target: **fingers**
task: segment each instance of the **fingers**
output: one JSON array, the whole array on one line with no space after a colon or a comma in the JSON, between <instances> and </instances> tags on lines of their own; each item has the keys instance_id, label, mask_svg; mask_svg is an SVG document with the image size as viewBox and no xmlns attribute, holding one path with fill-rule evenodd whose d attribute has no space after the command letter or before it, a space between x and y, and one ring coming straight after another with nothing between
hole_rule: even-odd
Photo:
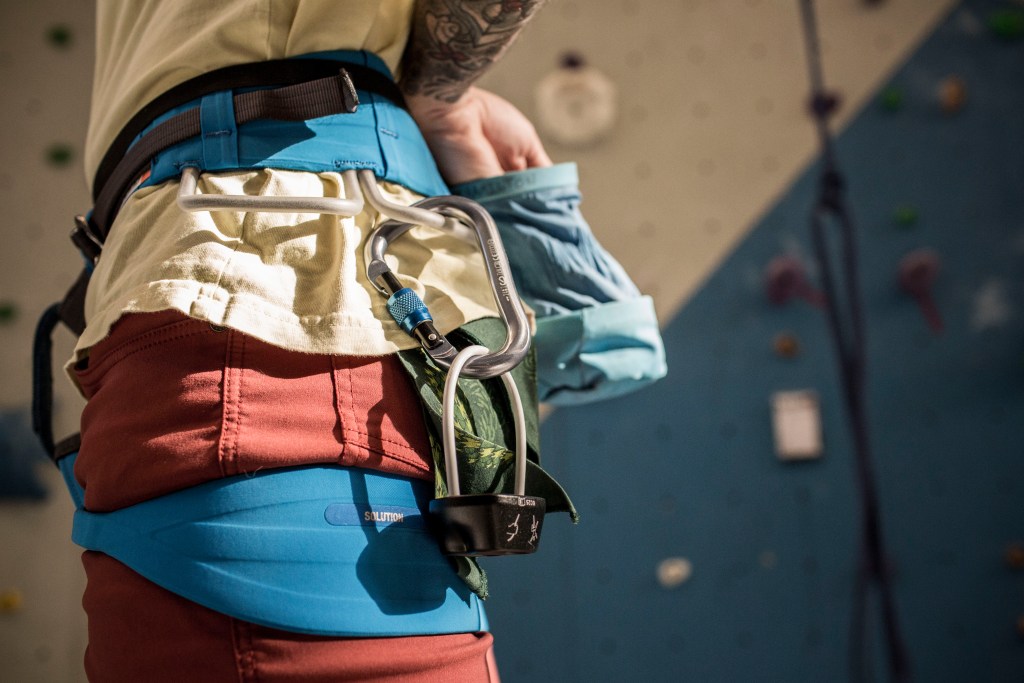
<instances>
[{"instance_id":1,"label":"fingers","mask_svg":"<svg viewBox=\"0 0 1024 683\"><path fill-rule=\"evenodd\" d=\"M538 140L536 147L530 150L524 161L526 165L524 168L544 167L553 165L552 161Z\"/></svg>"},{"instance_id":2,"label":"fingers","mask_svg":"<svg viewBox=\"0 0 1024 683\"><path fill-rule=\"evenodd\" d=\"M532 168L551 166L553 163L541 144L539 140L529 141L525 150L507 154L504 158L501 159L504 172L520 171Z\"/></svg>"},{"instance_id":3,"label":"fingers","mask_svg":"<svg viewBox=\"0 0 1024 683\"><path fill-rule=\"evenodd\" d=\"M446 181L451 185L516 171L553 165L530 121L512 104L488 91L472 87L457 102L440 104L433 101L410 100L410 107Z\"/></svg>"},{"instance_id":4,"label":"fingers","mask_svg":"<svg viewBox=\"0 0 1024 683\"><path fill-rule=\"evenodd\" d=\"M500 175L505 171L504 164L505 160L501 159L490 145L478 142L474 144L461 144L449 146L441 146L433 148L436 160L446 182L451 185L463 183L479 179Z\"/></svg>"},{"instance_id":5,"label":"fingers","mask_svg":"<svg viewBox=\"0 0 1024 683\"><path fill-rule=\"evenodd\" d=\"M504 171L507 172L519 171L524 170L529 167L529 162L525 156L516 156L507 160L504 166Z\"/></svg>"}]
</instances>

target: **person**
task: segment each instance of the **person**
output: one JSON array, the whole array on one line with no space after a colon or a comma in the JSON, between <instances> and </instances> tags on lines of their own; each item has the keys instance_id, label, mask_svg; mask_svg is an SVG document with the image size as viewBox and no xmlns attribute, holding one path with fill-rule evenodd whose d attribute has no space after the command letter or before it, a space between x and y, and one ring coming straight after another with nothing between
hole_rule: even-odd
<instances>
[{"instance_id":1,"label":"person","mask_svg":"<svg viewBox=\"0 0 1024 683\"><path fill-rule=\"evenodd\" d=\"M184 212L174 204L179 182L145 174L122 203L92 274L85 302L86 326L68 368L86 399L74 475L86 511L108 514L227 478L315 465L335 466L416 481L433 481L432 459L418 398L394 354L418 343L389 321L382 300L362 274L362 241L380 218L369 206L354 218L302 213ZM85 168L91 180L118 131L148 102L190 78L230 65L315 56L358 62L381 73L396 72L407 110L364 93L357 114L331 116L323 127L300 123L297 136L247 159L246 140L264 143L262 122L252 122L236 146L204 134L201 151L234 155L235 169L208 168L199 180L202 193L343 197L347 189L339 173L347 168L374 167L382 195L403 205L456 184L552 164L531 124L514 106L473 83L502 56L545 0L349 0L132 1L98 0L95 78ZM105 553L87 549L82 558L88 582L83 601L90 625L85 670L92 681L497 681L492 638L488 631L390 636L321 634L274 628L210 609L157 585ZM418 264L406 284L433 297L430 308L442 333L495 313L477 248L448 235L422 233L418 239L402 239L391 249L401 262ZM309 141L324 149L381 148L383 159L336 154L325 168L303 168ZM424 141L437 166L422 161Z\"/></svg>"}]
</instances>

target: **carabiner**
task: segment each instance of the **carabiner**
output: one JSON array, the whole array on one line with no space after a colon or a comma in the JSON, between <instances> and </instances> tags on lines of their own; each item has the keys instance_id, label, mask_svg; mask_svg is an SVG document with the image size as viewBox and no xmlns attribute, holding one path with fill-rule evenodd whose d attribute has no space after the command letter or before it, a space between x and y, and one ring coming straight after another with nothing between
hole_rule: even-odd
<instances>
[{"instance_id":1,"label":"carabiner","mask_svg":"<svg viewBox=\"0 0 1024 683\"><path fill-rule=\"evenodd\" d=\"M484 256L487 272L499 315L506 327L506 339L501 349L470 358L462 371L464 375L476 379L484 379L501 375L516 367L525 357L529 349L530 333L528 320L514 283L506 254L493 218L481 205L469 199L455 196L429 197L413 205L420 209L429 209L454 220L445 221L444 229L459 236L462 227L471 226ZM374 230L367 239L365 247L366 270L368 279L388 300L388 310L402 328L417 339L431 358L444 369L448 370L458 351L435 327L427 307L411 289L404 287L384 260L384 254L389 244L413 227L413 223L389 220Z\"/></svg>"}]
</instances>

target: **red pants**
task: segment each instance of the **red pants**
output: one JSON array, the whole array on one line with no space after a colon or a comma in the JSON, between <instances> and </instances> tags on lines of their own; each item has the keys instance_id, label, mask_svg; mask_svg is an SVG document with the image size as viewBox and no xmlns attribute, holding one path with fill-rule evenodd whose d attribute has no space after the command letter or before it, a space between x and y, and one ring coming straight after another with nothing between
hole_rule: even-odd
<instances>
[{"instance_id":1,"label":"red pants","mask_svg":"<svg viewBox=\"0 0 1024 683\"><path fill-rule=\"evenodd\" d=\"M416 394L396 358L358 358L289 352L229 329L219 329L172 311L125 316L108 337L91 349L88 365L77 373L88 400L82 419L82 446L76 463L75 476L85 489L85 508L98 512L112 510L213 479L269 468L324 463L363 467L423 479L432 479L429 449ZM105 554L87 551L82 555L88 583L83 603L90 621L86 668L91 681L283 682L288 681L497 681L490 633L390 638L336 638L296 634L247 623L205 608L158 587Z\"/></svg>"}]
</instances>

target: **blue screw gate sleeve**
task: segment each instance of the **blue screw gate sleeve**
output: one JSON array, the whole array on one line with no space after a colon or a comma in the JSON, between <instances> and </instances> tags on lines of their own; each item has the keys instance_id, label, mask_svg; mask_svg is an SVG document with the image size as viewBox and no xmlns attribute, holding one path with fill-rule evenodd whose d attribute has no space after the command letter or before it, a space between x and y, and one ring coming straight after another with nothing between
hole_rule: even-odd
<instances>
[{"instance_id":1,"label":"blue screw gate sleeve","mask_svg":"<svg viewBox=\"0 0 1024 683\"><path fill-rule=\"evenodd\" d=\"M413 329L422 322L434 320L426 306L417 294L411 288L403 288L392 295L388 300L386 305L389 312L394 319L405 332L411 334Z\"/></svg>"}]
</instances>

